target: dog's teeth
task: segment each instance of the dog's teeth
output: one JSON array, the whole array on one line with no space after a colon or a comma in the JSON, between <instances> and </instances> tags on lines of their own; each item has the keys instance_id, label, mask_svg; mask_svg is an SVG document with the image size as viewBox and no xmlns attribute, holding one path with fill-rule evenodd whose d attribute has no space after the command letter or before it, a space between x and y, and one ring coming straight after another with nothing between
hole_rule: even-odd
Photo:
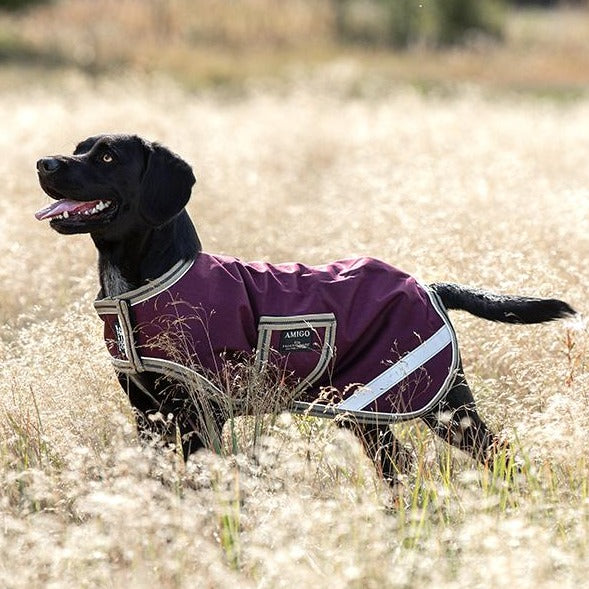
<instances>
[{"instance_id":1,"label":"dog's teeth","mask_svg":"<svg viewBox=\"0 0 589 589\"><path fill-rule=\"evenodd\" d=\"M62 215L63 218L66 219L70 216L69 215L68 211L64 211L64 213Z\"/></svg>"}]
</instances>

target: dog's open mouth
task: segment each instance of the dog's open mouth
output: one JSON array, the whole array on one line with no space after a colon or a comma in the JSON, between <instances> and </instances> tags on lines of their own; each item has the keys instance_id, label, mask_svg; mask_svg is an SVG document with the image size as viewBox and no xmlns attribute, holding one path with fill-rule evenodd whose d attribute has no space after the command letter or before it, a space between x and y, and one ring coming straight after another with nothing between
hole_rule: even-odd
<instances>
[{"instance_id":1,"label":"dog's open mouth","mask_svg":"<svg viewBox=\"0 0 589 589\"><path fill-rule=\"evenodd\" d=\"M41 209L35 213L35 217L39 220L45 220L49 219L52 223L70 223L72 224L106 220L107 217L111 217L116 207L114 201L105 199L89 201L79 201L67 199L61 199Z\"/></svg>"}]
</instances>

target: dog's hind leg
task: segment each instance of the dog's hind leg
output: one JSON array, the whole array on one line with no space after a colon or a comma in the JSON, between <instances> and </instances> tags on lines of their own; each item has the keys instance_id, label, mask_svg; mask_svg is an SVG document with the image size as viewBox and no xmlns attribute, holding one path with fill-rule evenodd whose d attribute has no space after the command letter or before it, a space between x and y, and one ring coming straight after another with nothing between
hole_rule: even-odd
<instances>
[{"instance_id":1,"label":"dog's hind leg","mask_svg":"<svg viewBox=\"0 0 589 589\"><path fill-rule=\"evenodd\" d=\"M344 420L338 424L351 430L361 441L367 454L374 462L378 472L389 484L394 485L399 481L398 476L409 471L413 463L413 455L394 435L389 425L383 424L361 424L354 421Z\"/></svg>"},{"instance_id":2,"label":"dog's hind leg","mask_svg":"<svg viewBox=\"0 0 589 589\"><path fill-rule=\"evenodd\" d=\"M460 366L459 371L451 388L445 397L433 411L422 417L423 421L439 436L449 444L462 450L479 462L486 465L491 465L494 459L499 453L504 452L507 458L511 456L508 444L491 431L478 414L474 398Z\"/></svg>"}]
</instances>

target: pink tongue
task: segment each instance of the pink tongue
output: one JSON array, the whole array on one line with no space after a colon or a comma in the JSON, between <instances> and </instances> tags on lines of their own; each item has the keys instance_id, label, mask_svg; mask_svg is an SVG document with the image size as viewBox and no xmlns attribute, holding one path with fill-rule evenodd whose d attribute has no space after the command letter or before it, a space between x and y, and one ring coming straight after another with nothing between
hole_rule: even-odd
<instances>
[{"instance_id":1,"label":"pink tongue","mask_svg":"<svg viewBox=\"0 0 589 589\"><path fill-rule=\"evenodd\" d=\"M35 217L39 220L43 220L55 217L65 212L69 214L78 214L82 213L86 210L92 210L100 201L98 200L89 202L85 202L63 199L62 199L36 212Z\"/></svg>"}]
</instances>

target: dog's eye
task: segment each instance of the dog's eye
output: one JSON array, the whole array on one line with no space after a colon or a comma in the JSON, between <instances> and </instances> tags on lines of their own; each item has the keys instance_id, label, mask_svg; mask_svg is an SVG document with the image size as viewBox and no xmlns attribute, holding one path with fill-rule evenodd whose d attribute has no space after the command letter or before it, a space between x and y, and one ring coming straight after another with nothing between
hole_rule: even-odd
<instances>
[{"instance_id":1,"label":"dog's eye","mask_svg":"<svg viewBox=\"0 0 589 589\"><path fill-rule=\"evenodd\" d=\"M108 152L104 152L101 157L101 161L105 163L112 163L114 160L113 156Z\"/></svg>"}]
</instances>

